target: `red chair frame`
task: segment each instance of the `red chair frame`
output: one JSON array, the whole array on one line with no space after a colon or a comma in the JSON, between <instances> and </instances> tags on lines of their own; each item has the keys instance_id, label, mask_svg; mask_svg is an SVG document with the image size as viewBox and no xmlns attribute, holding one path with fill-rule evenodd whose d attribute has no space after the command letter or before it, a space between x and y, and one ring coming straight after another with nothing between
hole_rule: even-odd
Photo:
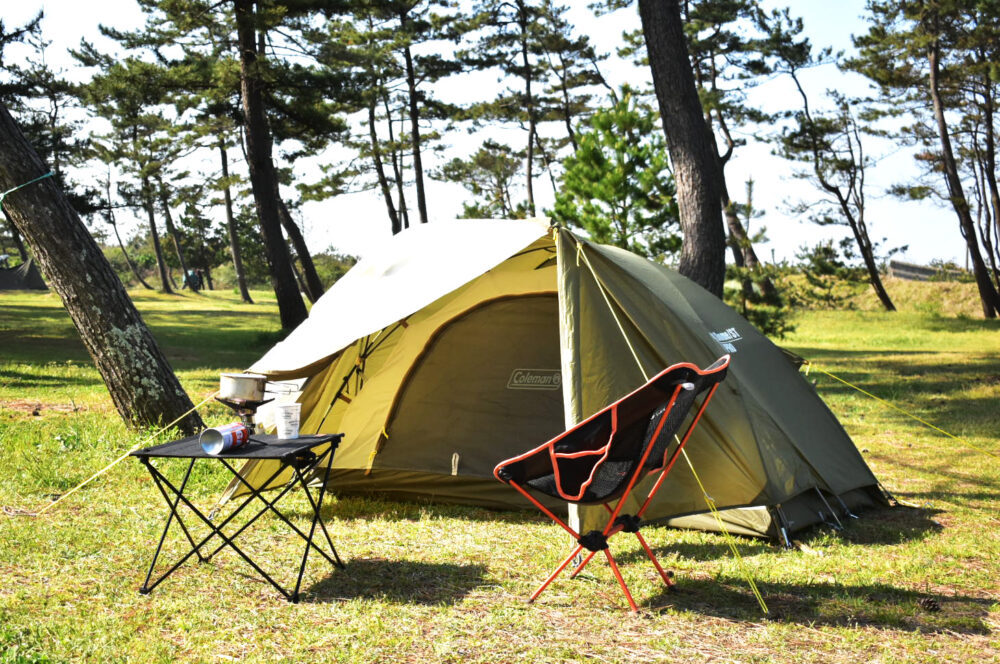
<instances>
[{"instance_id":1,"label":"red chair frame","mask_svg":"<svg viewBox=\"0 0 1000 664\"><path fill-rule=\"evenodd\" d=\"M725 355L704 371L691 363L678 363L664 370L641 387L540 446L498 464L493 475L514 488L576 540L578 544L531 596L528 601L533 602L585 548L590 551L572 572L571 578L579 574L599 551L603 551L632 611L638 611L635 602L608 547L608 539L620 532L633 532L669 590L675 586L671 572L665 571L639 530L642 517L679 456L727 372L731 356ZM665 408L642 447L641 456L623 489L619 488L605 498L585 500L597 473L613 452L619 430L620 411L632 411L628 417L639 422L644 415L651 421L659 407L663 405L665 393L669 393ZM567 524L531 494L522 481L516 481L511 466L520 462L538 462L546 456L551 464L555 491L548 494L574 504L603 504L610 516L603 529L581 534ZM610 435L606 443L595 449L559 452L560 444L589 427L593 428L600 418L610 415ZM588 476L575 490L564 487L559 465L560 460L582 460L593 456L593 465ZM625 502L640 479L654 473L660 473L635 516L620 514ZM649 459L656 442L663 433L674 436L678 443L671 453L669 442L665 445L662 459ZM681 437L675 435L700 394L708 391ZM685 389L696 392L683 400L685 411L674 413L679 398ZM671 431L664 428L672 414Z\"/></svg>"}]
</instances>

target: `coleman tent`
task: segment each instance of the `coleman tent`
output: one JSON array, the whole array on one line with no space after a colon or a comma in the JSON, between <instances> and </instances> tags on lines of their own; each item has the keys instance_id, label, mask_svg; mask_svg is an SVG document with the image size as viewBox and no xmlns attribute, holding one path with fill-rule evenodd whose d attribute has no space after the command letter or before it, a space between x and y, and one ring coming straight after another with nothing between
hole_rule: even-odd
<instances>
[{"instance_id":1,"label":"coleman tent","mask_svg":"<svg viewBox=\"0 0 1000 664\"><path fill-rule=\"evenodd\" d=\"M335 456L330 489L344 493L370 492L498 507L526 507L527 501L491 476L496 463L541 443L632 390L668 365L685 360L705 367L725 353L733 354L730 371L687 448L691 464L732 532L773 537L882 500L876 480L842 427L785 355L724 303L672 270L620 249L594 244L538 221L465 220L416 226L392 238L377 254L364 258L316 303L308 319L249 369L275 380L301 379L302 432L343 432L346 436ZM674 526L718 529L690 467L679 462L645 516ZM264 481L270 471L263 464L246 466L242 472L252 485ZM582 528L598 519L599 506L579 508Z\"/></svg>"}]
</instances>

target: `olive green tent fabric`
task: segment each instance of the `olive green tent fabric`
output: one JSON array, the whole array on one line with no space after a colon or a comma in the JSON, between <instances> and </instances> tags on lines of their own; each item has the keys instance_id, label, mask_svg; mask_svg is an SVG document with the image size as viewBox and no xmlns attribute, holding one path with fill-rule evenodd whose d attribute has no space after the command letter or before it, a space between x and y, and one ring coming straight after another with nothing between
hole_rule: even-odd
<instances>
[{"instance_id":1,"label":"olive green tent fabric","mask_svg":"<svg viewBox=\"0 0 1000 664\"><path fill-rule=\"evenodd\" d=\"M839 503L839 497L856 489L875 488L877 481L841 426L781 350L715 297L673 271L618 248L588 244L563 231L559 237L560 262L565 329L563 341L569 361L564 367L567 408L575 422L632 390L666 366L685 360L705 367L722 354L732 354L729 372L687 447L688 462L678 464L646 513L647 520L664 520L674 516L705 512L708 508L702 486L734 528L777 535L769 510L727 511L728 507L777 506L798 499L821 505L799 516L800 527L832 516L822 501ZM604 508L581 508L580 518L584 530L603 522ZM673 522L677 525L714 529L718 527L711 515Z\"/></svg>"},{"instance_id":2,"label":"olive green tent fabric","mask_svg":"<svg viewBox=\"0 0 1000 664\"><path fill-rule=\"evenodd\" d=\"M732 532L773 537L881 499L876 480L842 428L785 354L722 302L672 270L622 250L589 243L566 231L518 222L427 225L416 234L403 233L392 239L390 263L364 260L353 269L362 271L324 296L304 324L252 368L276 378L306 378L300 393L303 432L341 432L346 435L335 456L330 490L345 493L372 493L510 508L528 507L527 501L491 476L495 464L541 443L643 384L647 377L680 360L706 366L725 353L733 355L729 373L688 446L690 462ZM678 462L646 517L683 527L718 529L702 490L686 461ZM404 273L410 301L379 302L393 293L380 280ZM603 519L603 507L583 507L572 515L585 530ZM345 345L336 325L355 314L378 325L352 320L346 328L365 332ZM254 486L265 480L269 470L264 463L243 468L243 476ZM458 251L465 281L440 273ZM480 264L470 254L486 241L490 244ZM361 312L341 308L338 303L355 308L365 303L374 309Z\"/></svg>"}]
</instances>

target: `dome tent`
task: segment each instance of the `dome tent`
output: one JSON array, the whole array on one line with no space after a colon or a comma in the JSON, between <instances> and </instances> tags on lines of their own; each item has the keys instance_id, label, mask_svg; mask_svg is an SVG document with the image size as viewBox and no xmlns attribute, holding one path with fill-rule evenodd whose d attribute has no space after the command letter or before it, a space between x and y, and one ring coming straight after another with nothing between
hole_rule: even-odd
<instances>
[{"instance_id":1,"label":"dome tent","mask_svg":"<svg viewBox=\"0 0 1000 664\"><path fill-rule=\"evenodd\" d=\"M724 303L672 270L620 249L595 244L535 220L463 220L420 225L393 237L377 254L361 260L316 303L308 319L249 369L277 380L301 379L302 432L342 432L346 435L334 458L330 490L342 493L370 493L511 508L526 507L527 501L491 477L495 464L546 440L631 391L665 367L684 360L705 367L725 352L733 355L729 373L687 448L690 460L731 532L773 537L828 519L832 514L884 502L876 480L843 428L785 354ZM645 516L680 527L718 529L690 467L678 465ZM264 481L270 472L264 465L249 464L241 472L252 486ZM581 528L600 519L603 507L580 507Z\"/></svg>"}]
</instances>

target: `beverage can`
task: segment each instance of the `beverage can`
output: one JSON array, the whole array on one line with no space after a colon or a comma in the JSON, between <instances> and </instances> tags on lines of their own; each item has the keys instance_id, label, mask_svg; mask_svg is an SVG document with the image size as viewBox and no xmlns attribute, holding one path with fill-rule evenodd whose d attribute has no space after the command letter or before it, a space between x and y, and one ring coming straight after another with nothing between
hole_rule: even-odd
<instances>
[{"instance_id":1,"label":"beverage can","mask_svg":"<svg viewBox=\"0 0 1000 664\"><path fill-rule=\"evenodd\" d=\"M199 435L199 441L203 449L207 454L216 455L233 450L247 443L250 436L250 430L243 424L238 422L206 429Z\"/></svg>"}]
</instances>

